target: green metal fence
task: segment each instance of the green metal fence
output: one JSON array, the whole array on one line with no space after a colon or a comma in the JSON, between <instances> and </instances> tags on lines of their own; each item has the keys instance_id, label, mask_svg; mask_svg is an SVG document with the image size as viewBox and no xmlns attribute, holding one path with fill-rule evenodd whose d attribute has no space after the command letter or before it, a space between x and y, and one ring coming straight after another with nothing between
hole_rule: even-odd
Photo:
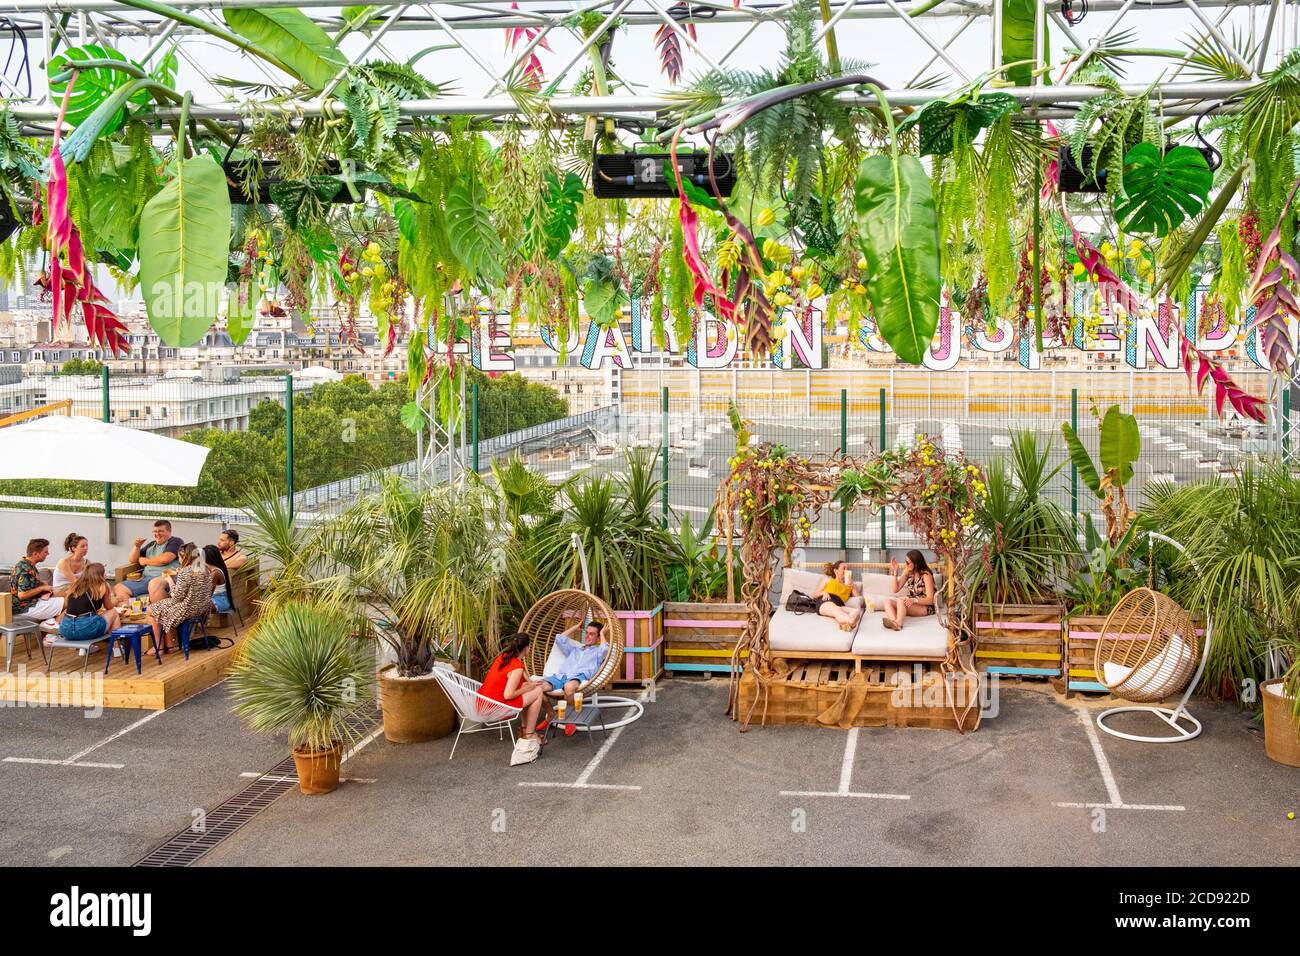
<instances>
[{"instance_id":1,"label":"green metal fence","mask_svg":"<svg viewBox=\"0 0 1300 956\"><path fill-rule=\"evenodd\" d=\"M1294 453L1300 444L1281 424L1291 424L1291 391L1284 390L1277 405L1281 420L1267 428L1219 419L1211 398L1195 396L1179 373L1138 372L1122 369L1011 371L994 368L940 372L881 368L804 371L666 369L623 373L617 380L621 401L547 422L502 391L485 397L476 381L468 391L466 465L485 475L500 457L517 453L555 482L622 470L626 449L640 447L659 455L664 520L704 522L735 447L726 409L734 401L758 442L780 442L799 454L866 456L882 448L906 446L923 433L985 465L1010 454L1011 432L1028 429L1050 448L1056 473L1047 491L1075 516L1097 511L1099 505L1070 465L1059 431L1069 421L1095 455L1098 434L1091 409L1117 403L1139 417L1144 446L1129 497L1138 504L1154 481L1186 482L1230 471L1246 458L1280 447ZM41 492L48 503L129 512L150 501L167 513L227 513L258 475L276 488L294 488L296 509L304 513L334 512L360 495L380 469L415 479L421 472L410 433L400 428L394 408L367 405L369 391L359 391L325 416L308 401L298 419L286 409L312 392L312 381L286 375L242 375L222 382L193 375L147 376L105 371L97 376L51 376L29 389L28 405L66 401L73 411L179 438L200 429L239 433L254 428L264 439L238 436L218 441L205 469L205 485L196 490L150 486L143 467L140 484L114 487L91 485ZM913 544L912 533L900 515L827 512L814 530L812 545L837 549L892 548ZM1238 374L1248 389L1267 391L1265 375ZM12 497L39 493L5 486L0 493ZM221 490L221 500L201 500L213 487Z\"/></svg>"}]
</instances>

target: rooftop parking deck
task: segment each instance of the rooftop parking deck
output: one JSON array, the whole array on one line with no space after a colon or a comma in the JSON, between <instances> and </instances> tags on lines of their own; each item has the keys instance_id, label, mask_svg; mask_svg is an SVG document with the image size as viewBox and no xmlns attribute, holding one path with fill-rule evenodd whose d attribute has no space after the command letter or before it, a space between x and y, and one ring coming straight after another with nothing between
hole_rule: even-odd
<instances>
[{"instance_id":1,"label":"rooftop parking deck","mask_svg":"<svg viewBox=\"0 0 1300 956\"><path fill-rule=\"evenodd\" d=\"M925 730L756 727L744 733L724 716L725 681L663 681L641 720L591 745L580 736L555 740L535 764L510 768L509 746L488 733L463 738L450 762L451 739L398 747L377 736L343 765L344 784L332 795L306 799L293 788L199 860L202 865L609 864L1176 865L1293 864L1300 862L1300 822L1285 815L1300 808L1297 771L1267 760L1255 725L1233 705L1193 701L1206 733L1192 743L1157 747L1097 736L1090 719L1100 703L1060 700L1044 689L1003 685L997 712L973 736ZM0 858L11 864L129 865L248 785L285 757L282 740L252 737L232 715L223 683L168 710L151 713L108 711L94 720L73 709L0 709Z\"/></svg>"}]
</instances>

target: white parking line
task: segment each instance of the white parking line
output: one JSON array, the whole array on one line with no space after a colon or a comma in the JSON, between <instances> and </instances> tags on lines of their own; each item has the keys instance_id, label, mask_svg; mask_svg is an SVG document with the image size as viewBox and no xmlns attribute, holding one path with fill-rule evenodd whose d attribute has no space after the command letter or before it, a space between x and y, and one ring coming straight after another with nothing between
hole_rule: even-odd
<instances>
[{"instance_id":1,"label":"white parking line","mask_svg":"<svg viewBox=\"0 0 1300 956\"><path fill-rule=\"evenodd\" d=\"M855 792L851 790L852 775L859 732L859 728L854 727L848 731L842 763L838 791L780 791L780 796L819 797L855 798L890 800L911 800L911 795L886 793Z\"/></svg>"},{"instance_id":2,"label":"white parking line","mask_svg":"<svg viewBox=\"0 0 1300 956\"><path fill-rule=\"evenodd\" d=\"M102 740L79 752L65 759L53 759L18 757L12 756L3 758L3 762L47 765L72 766L107 769L123 769L126 765L118 763L100 763L80 760L84 757L167 712L173 708L169 707L161 710L153 711ZM224 682L224 678L172 706L177 707L196 698Z\"/></svg>"},{"instance_id":3,"label":"white parking line","mask_svg":"<svg viewBox=\"0 0 1300 956\"><path fill-rule=\"evenodd\" d=\"M640 791L642 787L631 785L593 784L588 782L590 777L621 735L627 724L616 728L613 732L609 733L601 747L588 763L577 779L573 783L563 782L521 781L517 785L523 787L546 787L553 788ZM641 694L640 700L644 701L649 693L648 689Z\"/></svg>"},{"instance_id":4,"label":"white parking line","mask_svg":"<svg viewBox=\"0 0 1300 956\"><path fill-rule=\"evenodd\" d=\"M1080 706L1073 708L1084 726L1109 799L1109 803L1055 802L1054 806L1064 808L1147 810L1171 812L1183 812L1187 809L1181 805L1137 805L1124 803L1111 767L1102 747L1101 741L1094 725L1092 717L1086 709Z\"/></svg>"}]
</instances>

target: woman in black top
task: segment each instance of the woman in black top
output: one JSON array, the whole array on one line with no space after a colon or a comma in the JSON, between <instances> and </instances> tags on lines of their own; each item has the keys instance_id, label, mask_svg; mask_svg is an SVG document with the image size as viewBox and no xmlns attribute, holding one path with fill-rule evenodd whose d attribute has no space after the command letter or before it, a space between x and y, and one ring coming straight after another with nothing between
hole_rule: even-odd
<instances>
[{"instance_id":1,"label":"woman in black top","mask_svg":"<svg viewBox=\"0 0 1300 956\"><path fill-rule=\"evenodd\" d=\"M114 607L113 592L106 579L104 565L100 563L90 563L86 567L69 592L64 609L59 618L59 632L62 637L73 640L91 640L106 635L118 627L118 613Z\"/></svg>"}]
</instances>

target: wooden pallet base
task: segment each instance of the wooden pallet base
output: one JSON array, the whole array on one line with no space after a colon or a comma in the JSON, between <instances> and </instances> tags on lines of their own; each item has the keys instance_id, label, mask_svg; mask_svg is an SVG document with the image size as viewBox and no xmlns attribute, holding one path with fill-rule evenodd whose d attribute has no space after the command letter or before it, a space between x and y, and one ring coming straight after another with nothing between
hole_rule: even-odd
<instances>
[{"instance_id":1,"label":"wooden pallet base","mask_svg":"<svg viewBox=\"0 0 1300 956\"><path fill-rule=\"evenodd\" d=\"M918 727L953 730L977 730L980 720L979 681L959 674L946 679L936 665L917 662L910 664L866 664L857 672L854 661L794 662L790 664L777 660L774 675L766 681L766 694L761 694L759 678L748 668L741 678L739 692L739 716L748 723L821 725L839 727Z\"/></svg>"},{"instance_id":2,"label":"wooden pallet base","mask_svg":"<svg viewBox=\"0 0 1300 956\"><path fill-rule=\"evenodd\" d=\"M38 650L33 646L32 658L28 661L21 640L17 643L10 674L0 673L0 701L26 707L64 706L89 709L98 707L130 709L163 710L215 684L225 676L246 630L242 628L238 638L232 629L209 627L209 635L234 639L236 645L213 650L192 650L187 661L179 650L163 654L161 666L150 653L146 653L141 674L137 675L134 661L125 664L118 652L105 675L103 644L93 650L84 672L82 668L85 658L75 649L56 647L48 672Z\"/></svg>"}]
</instances>

